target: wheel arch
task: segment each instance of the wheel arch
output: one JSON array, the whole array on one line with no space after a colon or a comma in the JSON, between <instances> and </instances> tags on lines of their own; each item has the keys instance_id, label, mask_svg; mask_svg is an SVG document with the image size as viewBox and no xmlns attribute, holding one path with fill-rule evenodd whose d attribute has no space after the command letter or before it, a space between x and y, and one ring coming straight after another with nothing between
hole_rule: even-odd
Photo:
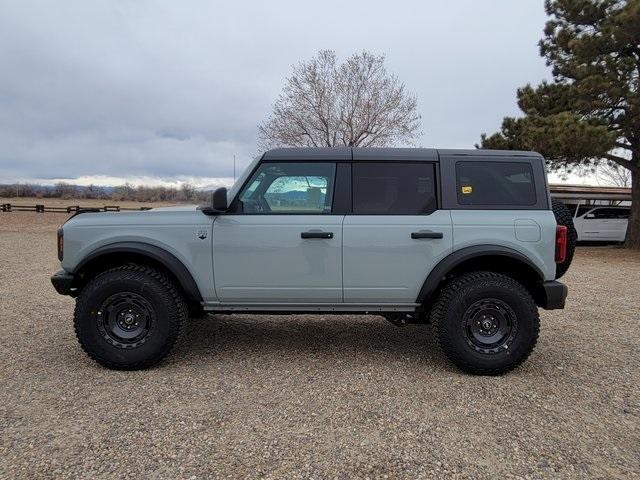
<instances>
[{"instance_id":1,"label":"wheel arch","mask_svg":"<svg viewBox=\"0 0 640 480\"><path fill-rule=\"evenodd\" d=\"M427 276L418 295L416 302L424 304L430 301L439 290L443 283L449 278L465 272L484 270L505 274L524 284L538 302L539 285L544 279L544 273L523 254L511 248L497 245L475 245L455 251L440 261Z\"/></svg>"},{"instance_id":2,"label":"wheel arch","mask_svg":"<svg viewBox=\"0 0 640 480\"><path fill-rule=\"evenodd\" d=\"M102 246L94 250L81 260L70 273L74 274L79 279L80 285L75 286L80 287L96 273L111 268L128 263L138 263L148 265L159 269L174 279L185 295L188 301L199 303L204 299L192 275L185 265L175 255L160 247L140 242L118 242Z\"/></svg>"}]
</instances>

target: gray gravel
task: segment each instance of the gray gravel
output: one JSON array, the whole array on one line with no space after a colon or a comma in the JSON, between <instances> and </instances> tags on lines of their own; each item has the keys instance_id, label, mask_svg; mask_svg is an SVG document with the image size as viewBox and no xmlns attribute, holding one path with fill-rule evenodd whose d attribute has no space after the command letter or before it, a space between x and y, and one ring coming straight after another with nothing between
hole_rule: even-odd
<instances>
[{"instance_id":1,"label":"gray gravel","mask_svg":"<svg viewBox=\"0 0 640 480\"><path fill-rule=\"evenodd\" d=\"M516 371L499 378L470 377L455 370L435 347L429 326L397 328L374 316L218 316L192 321L173 355L157 369L139 372L116 372L103 369L88 359L76 344L71 322L73 299L56 295L48 277L56 269L54 228L65 218L59 214L0 213L0 381L0 478L211 478L352 478L434 478L634 478L640 476L640 255L609 248L581 248L566 279L571 291L566 311L542 312L541 339L532 357Z\"/></svg>"}]
</instances>

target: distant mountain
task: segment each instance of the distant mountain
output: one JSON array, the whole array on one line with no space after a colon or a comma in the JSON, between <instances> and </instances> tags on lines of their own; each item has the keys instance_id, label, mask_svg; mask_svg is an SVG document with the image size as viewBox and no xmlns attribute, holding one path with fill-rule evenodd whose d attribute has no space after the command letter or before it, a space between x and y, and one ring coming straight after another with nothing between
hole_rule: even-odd
<instances>
[{"instance_id":1,"label":"distant mountain","mask_svg":"<svg viewBox=\"0 0 640 480\"><path fill-rule=\"evenodd\" d=\"M221 187L231 188L232 184L222 183L223 182L219 183L210 184L198 187L197 186L195 190L199 192L210 192L215 190Z\"/></svg>"},{"instance_id":2,"label":"distant mountain","mask_svg":"<svg viewBox=\"0 0 640 480\"><path fill-rule=\"evenodd\" d=\"M307 191L301 191L294 190L286 192L278 192L270 193L265 195L272 199L276 199L284 202L295 203L304 202L308 199L309 195ZM321 192L319 198L320 203L324 203L325 194Z\"/></svg>"}]
</instances>

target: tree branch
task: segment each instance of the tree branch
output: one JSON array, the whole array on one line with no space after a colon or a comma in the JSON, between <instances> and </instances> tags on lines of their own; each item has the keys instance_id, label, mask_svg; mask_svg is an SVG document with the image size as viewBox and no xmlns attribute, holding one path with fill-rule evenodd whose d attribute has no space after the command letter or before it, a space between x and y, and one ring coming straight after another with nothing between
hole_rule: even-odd
<instances>
[{"instance_id":1,"label":"tree branch","mask_svg":"<svg viewBox=\"0 0 640 480\"><path fill-rule=\"evenodd\" d=\"M638 171L639 167L633 164L631 160L616 155L610 154L605 154L604 157L609 160L619 165L632 171Z\"/></svg>"}]
</instances>

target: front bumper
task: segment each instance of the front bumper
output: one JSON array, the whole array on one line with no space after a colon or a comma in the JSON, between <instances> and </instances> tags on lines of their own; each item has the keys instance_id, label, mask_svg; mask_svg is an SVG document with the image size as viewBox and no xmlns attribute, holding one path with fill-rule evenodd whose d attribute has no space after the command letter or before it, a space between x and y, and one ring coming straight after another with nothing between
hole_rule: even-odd
<instances>
[{"instance_id":1,"label":"front bumper","mask_svg":"<svg viewBox=\"0 0 640 480\"><path fill-rule=\"evenodd\" d=\"M549 310L556 309L564 309L566 298L568 293L568 289L566 285L560 282L553 280L555 281L546 281L541 284L540 306L545 309Z\"/></svg>"},{"instance_id":2,"label":"front bumper","mask_svg":"<svg viewBox=\"0 0 640 480\"><path fill-rule=\"evenodd\" d=\"M73 286L75 276L69 273L64 270L60 270L51 276L51 281L55 289L58 293L62 295L66 295L75 296L75 289Z\"/></svg>"}]
</instances>

